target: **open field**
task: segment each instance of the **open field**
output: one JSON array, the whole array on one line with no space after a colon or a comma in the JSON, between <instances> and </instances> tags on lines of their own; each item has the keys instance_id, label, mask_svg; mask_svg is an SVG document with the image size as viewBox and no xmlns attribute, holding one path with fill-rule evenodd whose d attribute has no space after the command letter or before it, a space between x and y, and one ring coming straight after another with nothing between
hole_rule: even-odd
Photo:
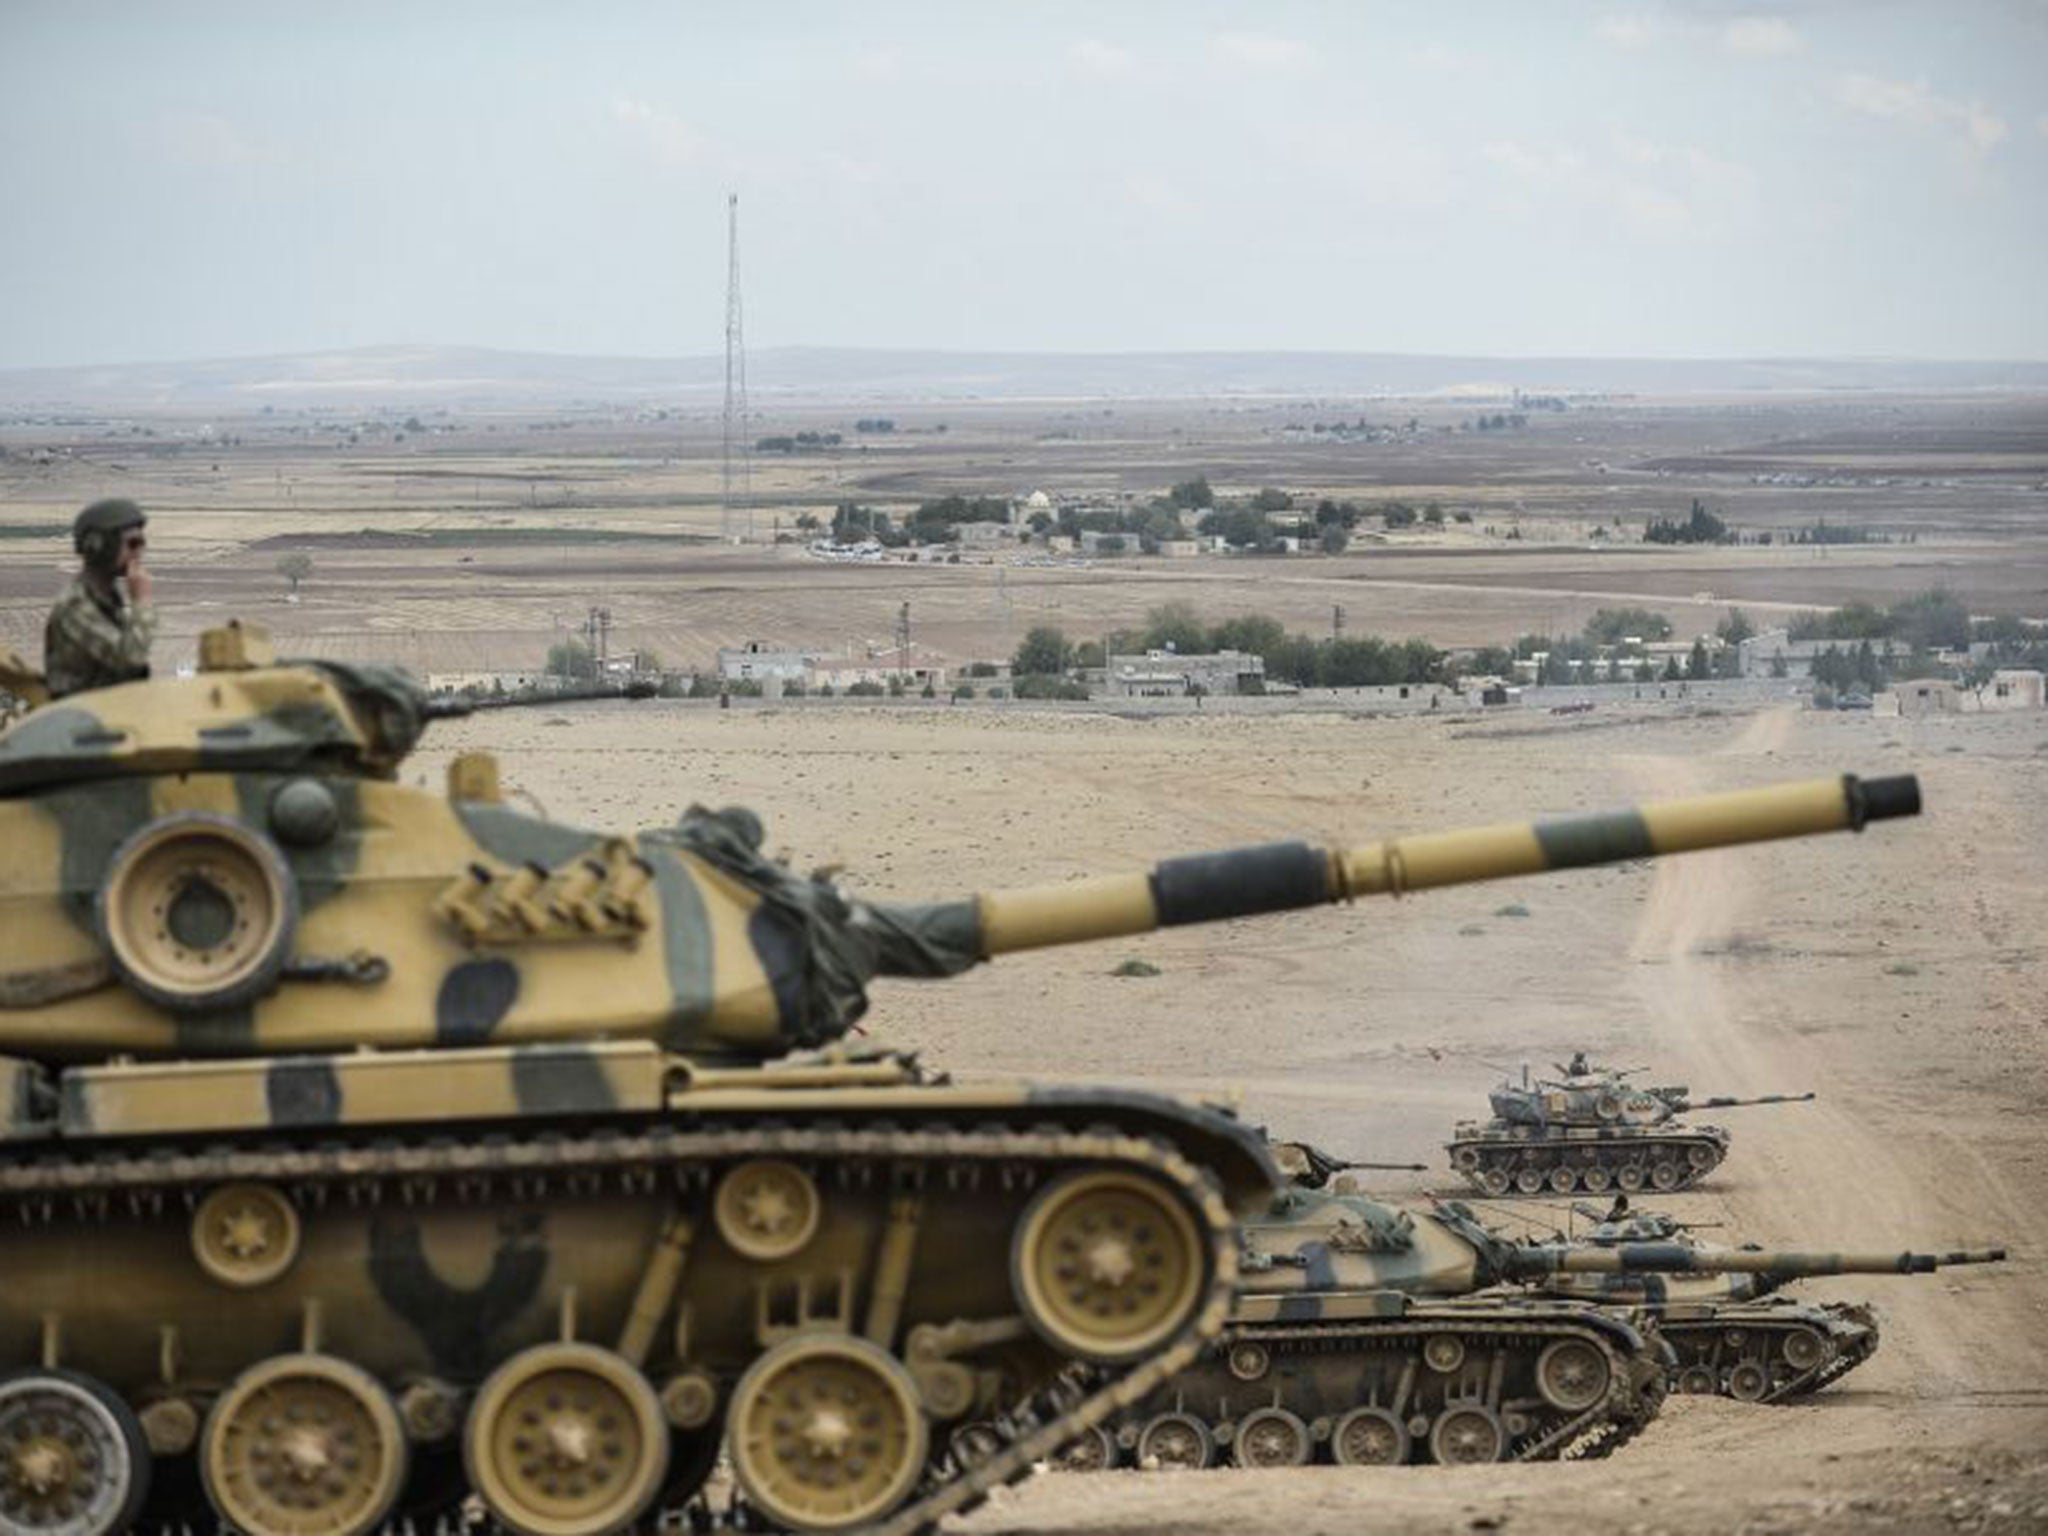
<instances>
[{"instance_id":1,"label":"open field","mask_svg":"<svg viewBox=\"0 0 2048 1536\"><path fill-rule=\"evenodd\" d=\"M2015 1260L2002 1267L1806 1283L1804 1294L1877 1301L1886 1339L1875 1360L1806 1405L1773 1409L1683 1399L1608 1462L1486 1470L1042 1476L964 1523L976 1533L1435 1530L2040 1530L2048 1516L2048 1139L2048 1019L2041 984L2048 923L2048 848L2038 834L2048 718L2020 716L1903 720L1776 711L1739 717L1651 707L1595 723L1356 720L1307 714L1134 720L1104 714L876 707L825 712L657 703L490 715L436 729L426 773L457 747L496 748L511 781L558 817L612 824L668 818L693 800L761 806L772 846L803 867L842 861L858 889L908 898L1111 871L1171 853L1297 834L1328 840L1492 821L1838 771L1921 773L1929 814L1873 832L1420 897L1006 960L951 985L890 984L879 991L871 1032L964 1075L1119 1080L1238 1099L1247 1115L1361 1157L1432 1161L1453 1119L1482 1110L1495 1064L1546 1063L1577 1046L1713 1093L1817 1089L1818 1103L1734 1112L1731 1160L1700 1191L1666 1200L1683 1218L1726 1223L1718 1237L1784 1246L1907 1248L2008 1242ZM1108 975L1133 954L1161 969L1151 980ZM1439 1178L1389 1174L1386 1189L1417 1196Z\"/></svg>"},{"instance_id":2,"label":"open field","mask_svg":"<svg viewBox=\"0 0 2048 1536\"><path fill-rule=\"evenodd\" d=\"M1551 1062L1576 1046L1718 1093L1818 1089L1818 1103L1739 1112L1730 1162L1675 1210L1766 1245L1890 1249L2008 1243L2015 1262L1924 1277L1810 1282L1807 1294L1876 1299L1887 1319L1877 1359L1806 1406L1768 1410L1683 1400L1611 1462L1522 1468L1036 1479L962 1523L972 1533L1337 1531L2008 1531L2048 1529L2048 845L2041 808L2048 716L1889 718L1640 706L1586 717L1374 720L1288 710L1133 718L1081 708L699 706L660 701L496 714L438 726L412 772L432 783L452 750L494 747L516 789L560 819L622 827L670 819L690 802L754 804L797 867L836 862L862 891L915 898L1120 869L1174 853L1287 836L1349 841L1838 771L1922 773L1930 814L1876 832L1013 959L951 985L881 989L872 1030L960 1074L1119 1079L1238 1099L1248 1115L1363 1158L1432 1160L1453 1119L1480 1111L1496 1065ZM942 493L1155 493L1184 478L1471 512L1440 534L1389 533L1334 558L1111 561L1088 566L823 564L791 544L721 545L716 418L583 411L403 420L404 412L0 423L0 643L39 655L42 614L71 564L63 526L88 499L130 493L149 508L168 662L190 656L199 629L236 613L270 624L285 651L438 668L531 668L598 603L613 610L613 644L704 667L720 644L885 645L907 601L918 641L960 662L1005 656L1035 623L1086 639L1183 599L1209 621L1255 611L1320 635L1342 604L1346 630L1468 646L1578 628L1596 607L1642 602L1694 635L1740 604L1757 616L1948 585L1975 610L2048 619L2048 402L1990 394L1593 401L1498 434L1458 426L1510 402L999 403L891 407L898 433L827 456L756 462L752 508L761 535L846 498L896 511ZM1696 495L1742 529L1783 534L1826 518L1899 538L1863 546L1676 549L1634 543L1646 517L1682 517ZM757 411L758 431L845 430L873 405ZM304 537L316 565L299 604L285 603L277 552ZM1366 416L1387 438L1342 442L1290 428ZM1156 979L1111 979L1129 954L1159 966ZM1431 1179L1392 1176L1388 1191L1419 1196Z\"/></svg>"},{"instance_id":3,"label":"open field","mask_svg":"<svg viewBox=\"0 0 2048 1536\"><path fill-rule=\"evenodd\" d=\"M1977 610L2048 618L2048 405L2035 395L1588 401L1564 412L1532 411L1522 431L1468 430L1512 401L962 402L892 408L894 434L859 438L850 418L873 407L790 404L756 411L756 431L840 430L848 441L828 454L755 457L749 512L759 543L723 547L716 418L596 409L524 415L407 414L300 410L244 418L12 419L0 434L0 641L31 651L68 554L62 527L84 501L121 491L148 506L171 655L188 654L197 629L230 611L264 620L298 652L401 659L421 669L530 667L596 603L613 610L615 646L650 648L671 665L708 666L715 648L755 639L826 648L887 642L907 601L918 641L960 661L1005 656L1032 624L1055 623L1077 639L1138 622L1148 606L1184 598L1210 620L1258 611L1323 634L1341 604L1347 630L1467 646L1577 628L1596 607L1640 601L1668 611L1682 636L1710 629L1734 603L1757 610L1893 598L1940 582ZM1225 492L1275 484L1308 496L1443 505L1444 532L1372 532L1336 558L1099 561L1087 567L995 563L831 567L767 540L845 499L899 514L932 495L1149 495L1199 473ZM1682 517L1696 495L1741 529L1783 535L1823 519L1913 541L1853 546L1684 549L1636 542L1648 517ZM316 563L300 604L287 607L274 563L284 547L304 547ZM1342 442L1309 427L1365 419L1378 436Z\"/></svg>"}]
</instances>

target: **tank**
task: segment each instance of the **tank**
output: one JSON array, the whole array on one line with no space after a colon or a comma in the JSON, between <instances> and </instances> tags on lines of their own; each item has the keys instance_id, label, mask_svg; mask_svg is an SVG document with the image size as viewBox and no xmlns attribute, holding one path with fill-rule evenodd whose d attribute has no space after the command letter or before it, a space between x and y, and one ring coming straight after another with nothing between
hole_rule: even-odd
<instances>
[{"instance_id":1,"label":"tank","mask_svg":"<svg viewBox=\"0 0 2048 1536\"><path fill-rule=\"evenodd\" d=\"M478 1501L496 1527L533 1536L589 1536L702 1511L698 1489L723 1450L749 1528L916 1530L968 1506L1195 1362L1228 1322L1240 1281L1237 1218L1262 1214L1283 1184L1260 1137L1214 1107L1124 1088L952 1083L905 1054L846 1044L875 976L944 979L1003 953L1502 876L1838 829L1918 811L1913 781L1832 779L1593 816L1323 850L1297 842L1168 860L1147 871L920 904L869 901L768 859L752 812L694 808L672 827L611 837L525 815L505 803L488 756L458 756L443 792L400 782L400 769L439 706L398 671L274 660L261 634L234 626L202 637L200 670L43 703L0 734L0 1316L0 1530L100 1532L222 1523L252 1536L354 1536Z\"/></svg>"},{"instance_id":2,"label":"tank","mask_svg":"<svg viewBox=\"0 0 2048 1536\"><path fill-rule=\"evenodd\" d=\"M1685 1086L1637 1087L1627 1080L1641 1069L1610 1069L1589 1064L1581 1052L1553 1078L1530 1082L1525 1066L1521 1082L1504 1081L1490 1093L1491 1119L1460 1122L1446 1147L1453 1169L1489 1197L1651 1189L1663 1194L1692 1187L1725 1160L1731 1139L1721 1126L1677 1124L1678 1117L1691 1111L1811 1101L1813 1093L1693 1099Z\"/></svg>"},{"instance_id":3,"label":"tank","mask_svg":"<svg viewBox=\"0 0 2048 1536\"><path fill-rule=\"evenodd\" d=\"M1627 1308L1506 1290L1521 1251L1454 1202L1411 1211L1350 1190L1313 1188L1304 1176L1244 1227L1244 1280L1226 1328L1198 1363L1109 1423L1086 1431L1062 1451L1061 1466L1077 1472L1130 1464L1149 1470L1192 1470L1223 1462L1245 1467L1297 1466L1320 1459L1351 1466L1591 1458L1614 1450L1653 1417L1665 1394L1672 1358L1653 1327Z\"/></svg>"},{"instance_id":4,"label":"tank","mask_svg":"<svg viewBox=\"0 0 2048 1536\"><path fill-rule=\"evenodd\" d=\"M1792 1281L1819 1275L1928 1273L1950 1266L2003 1261L2003 1248L1932 1253L1824 1253L1717 1248L1702 1244L1688 1227L1665 1213L1631 1210L1624 1196L1607 1212L1590 1211L1597 1223L1577 1246L1640 1260L1645 1253L1658 1252L1656 1267L1578 1268L1544 1273L1536 1283L1547 1295L1611 1303L1649 1312L1675 1356L1668 1384L1673 1391L1727 1396L1746 1402L1779 1403L1810 1394L1843 1377L1874 1354L1880 1341L1877 1315L1867 1304L1837 1302L1809 1303L1775 1293ZM1691 1254L1681 1267L1675 1254Z\"/></svg>"}]
</instances>

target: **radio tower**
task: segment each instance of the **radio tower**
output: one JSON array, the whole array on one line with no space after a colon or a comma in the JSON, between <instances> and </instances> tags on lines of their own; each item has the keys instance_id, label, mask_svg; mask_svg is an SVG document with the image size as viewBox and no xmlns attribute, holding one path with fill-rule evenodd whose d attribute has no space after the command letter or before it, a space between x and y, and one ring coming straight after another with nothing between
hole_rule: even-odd
<instances>
[{"instance_id":1,"label":"radio tower","mask_svg":"<svg viewBox=\"0 0 2048 1536\"><path fill-rule=\"evenodd\" d=\"M751 542L753 535L751 499L751 444L747 434L747 406L737 223L737 193L728 196L729 270L725 338L725 388L722 433L722 534L727 542Z\"/></svg>"}]
</instances>

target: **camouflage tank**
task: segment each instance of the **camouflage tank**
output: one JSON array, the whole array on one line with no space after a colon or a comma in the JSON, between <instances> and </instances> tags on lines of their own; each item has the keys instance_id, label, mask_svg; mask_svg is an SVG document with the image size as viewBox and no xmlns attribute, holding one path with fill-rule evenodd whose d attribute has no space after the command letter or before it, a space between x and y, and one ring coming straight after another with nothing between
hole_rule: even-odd
<instances>
[{"instance_id":1,"label":"camouflage tank","mask_svg":"<svg viewBox=\"0 0 2048 1536\"><path fill-rule=\"evenodd\" d=\"M1530 1082L1525 1067L1522 1083L1503 1082L1490 1093L1491 1120L1459 1122L1446 1148L1453 1168L1476 1188L1491 1197L1653 1189L1662 1194L1691 1187L1725 1160L1731 1138L1720 1126L1676 1124L1677 1117L1694 1110L1811 1101L1814 1093L1692 1099L1684 1086L1637 1087L1626 1081L1637 1069L1613 1070L1590 1065L1581 1053L1554 1078Z\"/></svg>"},{"instance_id":2,"label":"camouflage tank","mask_svg":"<svg viewBox=\"0 0 2048 1536\"><path fill-rule=\"evenodd\" d=\"M1874 1310L1856 1303L1807 1303L1773 1293L1799 1278L1854 1273L1928 1273L1949 1266L2003 1261L2003 1248L1927 1254L1768 1252L1749 1246L1734 1250L1705 1246L1683 1224L1663 1213L1631 1210L1622 1196L1587 1233L1580 1245L1604 1251L1665 1249L1671 1262L1655 1272L1640 1268L1558 1274L1538 1283L1546 1295L1616 1304L1650 1312L1675 1356L1668 1385L1678 1392L1723 1395L1747 1402L1781 1402L1812 1393L1843 1377L1875 1353L1880 1339ZM1723 1256L1731 1256L1741 1268L1724 1267Z\"/></svg>"},{"instance_id":3,"label":"camouflage tank","mask_svg":"<svg viewBox=\"0 0 2048 1536\"><path fill-rule=\"evenodd\" d=\"M1128 1462L1149 1470L1195 1470L1225 1459L1244 1467L1298 1466L1325 1457L1343 1466L1591 1458L1615 1449L1653 1416L1664 1395L1671 1357L1652 1329L1636 1325L1625 1309L1500 1292L1525 1250L1493 1233L1454 1202L1417 1212L1378 1202L1328 1179L1336 1170L1375 1166L1336 1159L1302 1143L1277 1143L1273 1151L1294 1184L1244 1228L1244 1280L1224 1333L1196 1365L1107 1424L1087 1430L1062 1450L1060 1464L1070 1471L1098 1470Z\"/></svg>"},{"instance_id":4,"label":"camouflage tank","mask_svg":"<svg viewBox=\"0 0 2048 1536\"><path fill-rule=\"evenodd\" d=\"M955 1086L904 1055L843 1047L874 976L943 978L1007 952L1507 875L1837 829L1918 811L1912 780L1828 780L1528 826L1420 836L1344 851L1290 843L1168 861L1149 871L916 906L863 901L765 858L751 814L694 809L669 829L609 838L514 812L487 756L457 757L443 793L399 783L399 769L437 708L402 674L374 667L275 663L260 635L231 627L202 637L200 671L45 702L0 734L0 1222L0 1531L93 1536L134 1527L225 1524L250 1536L355 1536L478 1500L497 1528L537 1536L593 1536L688 1512L714 1458L728 1454L748 1528L915 1530L938 1522L1192 1364L1224 1325L1240 1279L1235 1216L1262 1213L1280 1185L1263 1143L1233 1117L1195 1103L1109 1087ZM988 1424L963 1456L955 1429Z\"/></svg>"}]
</instances>

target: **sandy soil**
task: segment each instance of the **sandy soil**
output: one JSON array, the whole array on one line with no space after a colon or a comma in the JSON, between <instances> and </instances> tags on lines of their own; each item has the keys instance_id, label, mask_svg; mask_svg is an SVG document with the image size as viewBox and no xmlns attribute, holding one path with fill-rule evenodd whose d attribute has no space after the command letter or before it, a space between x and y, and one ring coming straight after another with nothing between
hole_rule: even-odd
<instances>
[{"instance_id":1,"label":"sandy soil","mask_svg":"<svg viewBox=\"0 0 2048 1536\"><path fill-rule=\"evenodd\" d=\"M917 898L1141 865L1163 855L1287 835L1346 841L1847 770L1921 773L1929 814L1867 833L1460 891L1007 960L954 984L880 988L871 1030L966 1075L1113 1078L1236 1099L1248 1115L1362 1157L1443 1161L1439 1140L1458 1116L1479 1111L1497 1068L1553 1062L1577 1046L1713 1093L1816 1088L1818 1103L1728 1112L1735 1152L1703 1190L1667 1201L1685 1219L1726 1223L1722 1236L1782 1246L1892 1249L2008 1243L2014 1261L1997 1267L1807 1283L1808 1296L1874 1299L1886 1318L1878 1357L1814 1401L1775 1410L1684 1399L1609 1462L1491 1469L1041 1476L961 1523L973 1533L1483 1530L2048 1530L2048 1158L2043 936L2048 934L2048 852L2038 788L2048 761L2048 718L2019 716L1908 720L1795 713L1685 714L1659 706L1577 720L1372 720L1305 714L1143 720L974 708L716 709L661 702L489 716L438 728L423 773L456 746L495 746L512 782L560 818L623 826L667 818L690 802L748 802L767 812L771 842L803 867L832 861L873 894ZM1385 1191L1417 1195L1443 1176L1388 1176ZM1152 980L1108 976L1132 954L1160 968ZM1505 1220L1566 1218L1527 1204L1498 1208Z\"/></svg>"}]
</instances>

